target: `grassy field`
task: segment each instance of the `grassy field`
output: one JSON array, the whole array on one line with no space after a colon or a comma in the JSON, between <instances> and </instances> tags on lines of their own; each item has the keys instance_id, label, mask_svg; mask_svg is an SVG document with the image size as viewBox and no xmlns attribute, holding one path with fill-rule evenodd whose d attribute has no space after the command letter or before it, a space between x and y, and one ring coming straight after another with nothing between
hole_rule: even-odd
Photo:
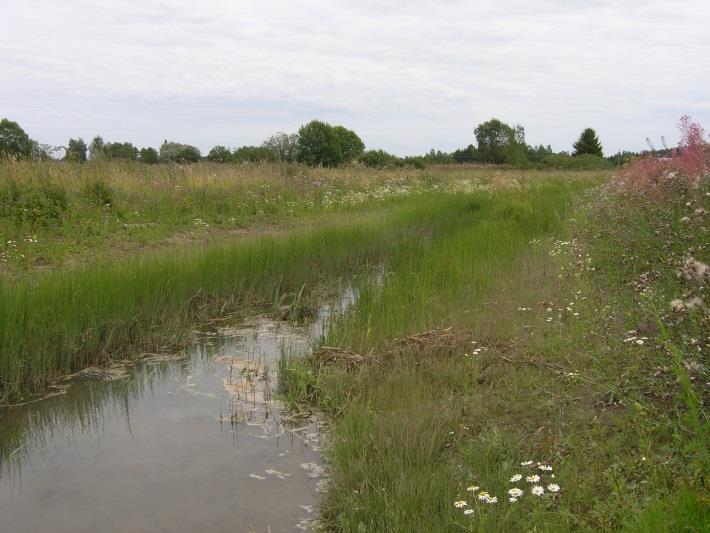
<instances>
[{"instance_id":1,"label":"grassy field","mask_svg":"<svg viewBox=\"0 0 710 533\"><path fill-rule=\"evenodd\" d=\"M450 230L440 239L419 241L394 252L382 286L363 286L355 309L332 327L324 344L347 351L325 349L309 360L283 361L284 391L294 404L312 402L331 414L334 422L330 452L333 485L322 506L327 528L339 531L563 531L575 530L705 531L708 525L707 375L708 317L701 307L672 312L670 303L680 296L688 304L707 280L695 283L676 276L690 252L701 256L707 254L707 219L700 210L710 207L704 192L666 204L634 204L605 188L588 189L582 194L567 184L551 183L536 188L471 197L477 215L472 220L459 211L449 211ZM690 226L680 219L695 212Z\"/></svg>"},{"instance_id":2,"label":"grassy field","mask_svg":"<svg viewBox=\"0 0 710 533\"><path fill-rule=\"evenodd\" d=\"M423 170L307 169L296 166L178 166L11 164L0 166L0 222L5 266L0 279L0 395L4 403L22 401L58 376L114 357L177 349L186 341L193 323L257 307L291 319L306 319L327 287L375 265L385 268L381 283L360 282L356 304L331 325L322 350L307 358L281 361L282 395L297 409L316 407L330 415L333 430L327 452L333 483L322 505L323 526L334 531L558 531L579 530L704 531L708 523L707 382L708 316L705 301L709 198L706 189L680 192L665 202L628 198L609 185L605 173L550 173L453 167ZM524 491L511 503L512 488Z\"/></svg>"},{"instance_id":3,"label":"grassy field","mask_svg":"<svg viewBox=\"0 0 710 533\"><path fill-rule=\"evenodd\" d=\"M101 258L116 258L168 249L252 236L256 233L285 231L297 225L326 223L376 207L382 207L409 197L442 190L464 192L490 187L509 180L526 180L561 174L553 172L529 172L522 176L520 171L494 169L450 168L380 170L359 168L323 169L290 164L238 165L201 164L184 166L94 162L85 164L18 162L0 162L0 276L90 263Z\"/></svg>"}]
</instances>

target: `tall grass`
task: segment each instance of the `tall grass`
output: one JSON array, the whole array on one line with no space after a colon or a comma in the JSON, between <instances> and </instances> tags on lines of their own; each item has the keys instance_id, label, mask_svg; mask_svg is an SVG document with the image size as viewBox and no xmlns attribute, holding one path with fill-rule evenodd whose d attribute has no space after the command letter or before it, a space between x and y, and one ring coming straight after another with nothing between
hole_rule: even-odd
<instances>
[{"instance_id":1,"label":"tall grass","mask_svg":"<svg viewBox=\"0 0 710 533\"><path fill-rule=\"evenodd\" d=\"M400 202L407 197L431 192L473 190L502 182L519 183L546 177L545 173L456 168L379 170L354 167L335 169L310 168L291 164L239 165L211 164L183 165L151 165L115 162L92 162L87 164L20 162L0 161L0 275L91 262L98 258L124 256L134 251L215 240L274 225L287 226L295 221L357 213L369 208Z\"/></svg>"},{"instance_id":2,"label":"tall grass","mask_svg":"<svg viewBox=\"0 0 710 533\"><path fill-rule=\"evenodd\" d=\"M99 363L114 355L139 350L150 351L183 339L191 322L235 309L249 303L282 300L279 294L296 294L303 287L314 290L328 280L349 273L367 264L384 261L391 249L426 235L433 239L437 237L448 214L462 209L466 201L455 195L438 195L420 199L411 204L372 214L357 222L303 229L283 236L267 236L235 244L210 245L200 249L168 252L157 256L95 263L85 267L50 273L34 278L25 277L0 281L0 391L2 396L17 395L25 388L38 389L52 377L87 365Z\"/></svg>"},{"instance_id":3,"label":"tall grass","mask_svg":"<svg viewBox=\"0 0 710 533\"><path fill-rule=\"evenodd\" d=\"M476 484L481 484L485 475L491 478L497 457L464 466L460 464L466 437L489 431L483 420L472 415L485 415L486 405L476 405L485 395L476 390L479 378L490 364L480 356L464 358L464 352L474 353L473 339L486 345L494 334L508 333L521 323L514 308L535 292L525 285L531 280L521 275L528 269L545 268L542 254L529 254L531 240L559 232L569 210L573 187L558 182L524 191L504 191L470 196L464 209L448 213L445 232L437 239L424 238L402 245L393 252L383 285L363 286L352 312L333 324L324 343L350 348L363 353L385 354L353 373L336 366L319 366L312 375L299 370L303 362L284 363L286 394L294 392L315 398L321 407L337 413L329 456L334 484L323 505L326 523L335 531L465 531L471 523L483 531L513 527L513 522L501 513L471 522L454 511L453 502L463 491L461 474L472 468L477 471ZM414 333L453 326L454 343L398 347L396 340ZM311 380L310 387L293 387L291 371L302 381ZM500 451L492 448L484 452L493 456ZM513 294L500 295L506 285Z\"/></svg>"}]
</instances>

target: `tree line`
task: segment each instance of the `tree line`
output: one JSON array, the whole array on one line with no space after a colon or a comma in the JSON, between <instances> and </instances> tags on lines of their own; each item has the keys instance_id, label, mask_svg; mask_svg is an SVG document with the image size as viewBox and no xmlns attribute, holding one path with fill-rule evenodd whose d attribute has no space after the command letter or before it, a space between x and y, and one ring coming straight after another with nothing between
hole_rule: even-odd
<instances>
[{"instance_id":1,"label":"tree line","mask_svg":"<svg viewBox=\"0 0 710 533\"><path fill-rule=\"evenodd\" d=\"M232 149L222 145L214 146L204 157L196 146L165 140L157 150L151 147L140 148L129 142L107 142L100 136L94 137L88 145L82 138L70 138L65 147L54 147L38 143L30 138L18 123L5 119L0 120L0 155L17 159L50 160L60 159L80 163L90 160L115 160L136 161L148 164L167 163L187 164L205 160L217 163L295 162L312 166L335 167L355 163L370 167L387 168L406 166L423 167L429 164L502 164L520 167L595 168L620 164L637 154L626 152L605 159L599 138L593 128L586 128L573 145L573 152L554 152L549 145L532 146L526 143L524 126L506 124L495 117L477 126L473 131L476 143L449 153L435 150L420 156L399 157L382 150L365 150L365 144L355 132L339 125L334 126L319 120L314 120L300 127L297 133L276 133L257 146L243 146Z\"/></svg>"}]
</instances>

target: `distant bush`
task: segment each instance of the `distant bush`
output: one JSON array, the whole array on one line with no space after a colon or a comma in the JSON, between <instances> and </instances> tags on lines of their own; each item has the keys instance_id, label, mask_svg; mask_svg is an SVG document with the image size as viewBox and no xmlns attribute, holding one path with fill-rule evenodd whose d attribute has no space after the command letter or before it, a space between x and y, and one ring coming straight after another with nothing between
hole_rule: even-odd
<instances>
[{"instance_id":1,"label":"distant bush","mask_svg":"<svg viewBox=\"0 0 710 533\"><path fill-rule=\"evenodd\" d=\"M544 167L565 170L594 170L609 169L613 166L611 162L597 155L587 154L576 156L572 156L564 154L552 154L544 157L542 162Z\"/></svg>"},{"instance_id":2,"label":"distant bush","mask_svg":"<svg viewBox=\"0 0 710 533\"><path fill-rule=\"evenodd\" d=\"M212 162L225 163L233 161L233 155L231 151L227 148L223 146L219 145L212 148L206 157L207 160Z\"/></svg>"},{"instance_id":3,"label":"distant bush","mask_svg":"<svg viewBox=\"0 0 710 533\"><path fill-rule=\"evenodd\" d=\"M232 155L232 160L236 162L250 162L254 163L265 162L274 162L277 158L273 151L268 148L261 146L242 146L235 150Z\"/></svg>"},{"instance_id":4,"label":"distant bush","mask_svg":"<svg viewBox=\"0 0 710 533\"><path fill-rule=\"evenodd\" d=\"M403 166L403 162L396 156L380 149L381 150L370 150L366 151L359 157L359 161L363 163L365 166L373 168L394 168Z\"/></svg>"},{"instance_id":5,"label":"distant bush","mask_svg":"<svg viewBox=\"0 0 710 533\"><path fill-rule=\"evenodd\" d=\"M159 159L162 161L178 163L190 163L199 162L201 158L201 154L198 148L193 146L174 142L165 142L160 146Z\"/></svg>"}]
</instances>

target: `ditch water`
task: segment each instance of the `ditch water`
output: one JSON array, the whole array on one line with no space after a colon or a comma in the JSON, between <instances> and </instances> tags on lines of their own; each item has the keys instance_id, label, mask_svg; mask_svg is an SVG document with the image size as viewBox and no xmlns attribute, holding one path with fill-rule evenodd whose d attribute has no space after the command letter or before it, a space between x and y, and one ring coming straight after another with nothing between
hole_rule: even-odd
<instances>
[{"instance_id":1,"label":"ditch water","mask_svg":"<svg viewBox=\"0 0 710 533\"><path fill-rule=\"evenodd\" d=\"M306 354L325 332L329 318L347 309L355 295L349 287L337 304L321 306L312 325L301 327L259 316L230 327L202 328L183 357L152 357L103 369L87 369L59 386L54 397L20 407L0 409L0 531L10 533L79 532L310 531L317 522L319 495L327 488L327 477L320 454L322 422L316 417L296 419L274 398L279 356Z\"/></svg>"}]
</instances>

